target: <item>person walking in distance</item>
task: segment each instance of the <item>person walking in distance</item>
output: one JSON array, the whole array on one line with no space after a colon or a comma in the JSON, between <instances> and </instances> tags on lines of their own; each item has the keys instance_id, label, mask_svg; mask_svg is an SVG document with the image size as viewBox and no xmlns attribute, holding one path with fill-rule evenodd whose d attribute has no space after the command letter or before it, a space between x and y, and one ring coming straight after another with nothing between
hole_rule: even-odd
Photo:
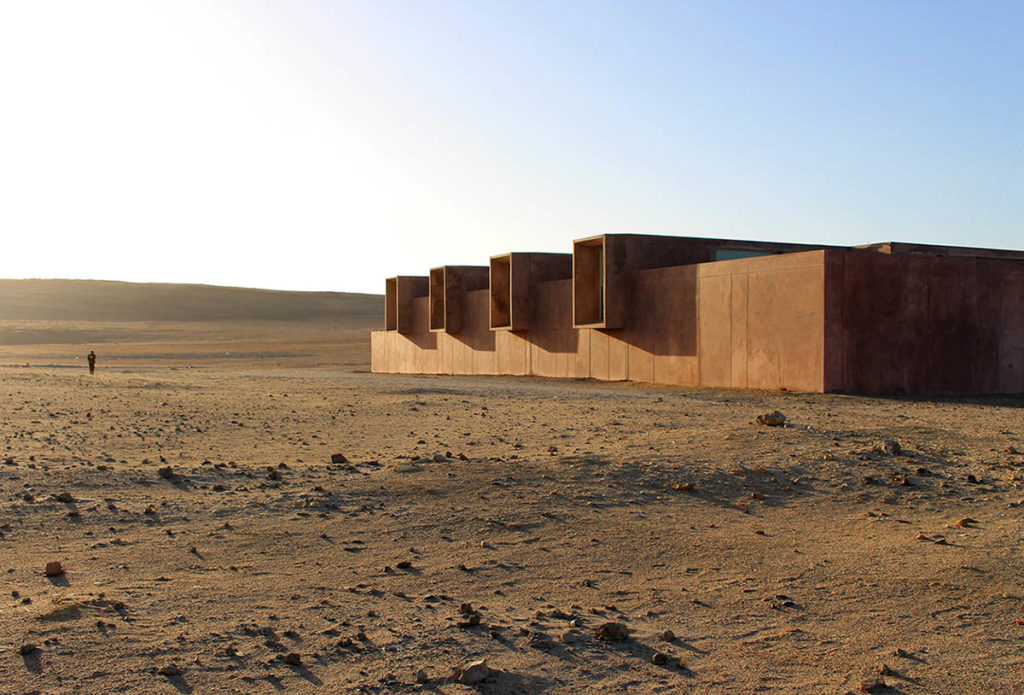
<instances>
[{"instance_id":1,"label":"person walking in distance","mask_svg":"<svg viewBox=\"0 0 1024 695\"><path fill-rule=\"evenodd\" d=\"M90 374L94 374L96 362L96 355L94 351L90 350L87 356L89 370Z\"/></svg>"}]
</instances>

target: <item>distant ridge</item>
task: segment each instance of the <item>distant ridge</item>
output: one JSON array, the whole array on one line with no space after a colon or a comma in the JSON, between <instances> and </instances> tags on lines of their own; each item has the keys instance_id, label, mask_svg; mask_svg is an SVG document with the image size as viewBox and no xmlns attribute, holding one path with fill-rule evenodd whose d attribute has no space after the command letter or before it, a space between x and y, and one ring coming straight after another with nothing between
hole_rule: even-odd
<instances>
[{"instance_id":1,"label":"distant ridge","mask_svg":"<svg viewBox=\"0 0 1024 695\"><path fill-rule=\"evenodd\" d=\"M188 284L144 283L86 280L34 279L0 280L0 320L129 322L136 321L168 322L243 321L336 321L350 328L373 328L383 323L383 296L369 294L284 291Z\"/></svg>"}]
</instances>

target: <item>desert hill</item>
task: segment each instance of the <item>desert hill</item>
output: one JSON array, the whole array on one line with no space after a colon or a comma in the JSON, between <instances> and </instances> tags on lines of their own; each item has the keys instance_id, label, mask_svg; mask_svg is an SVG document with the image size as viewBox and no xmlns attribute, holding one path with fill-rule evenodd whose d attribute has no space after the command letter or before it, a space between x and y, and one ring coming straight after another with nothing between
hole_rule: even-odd
<instances>
[{"instance_id":1,"label":"desert hill","mask_svg":"<svg viewBox=\"0 0 1024 695\"><path fill-rule=\"evenodd\" d=\"M141 283L83 280L24 279L20 280L0 280L0 320L57 321L168 321L181 322L204 321L335 321L351 328L374 328L383 321L383 296L377 295L324 292L298 292L186 284Z\"/></svg>"},{"instance_id":2,"label":"desert hill","mask_svg":"<svg viewBox=\"0 0 1024 695\"><path fill-rule=\"evenodd\" d=\"M297 292L187 284L138 283L83 280L22 279L0 281L0 364L16 364L82 366L86 351L96 347L104 364L170 359L181 364L206 364L212 361L259 359L263 365L282 362L369 368L369 332L383 325L383 296L327 292Z\"/></svg>"}]
</instances>

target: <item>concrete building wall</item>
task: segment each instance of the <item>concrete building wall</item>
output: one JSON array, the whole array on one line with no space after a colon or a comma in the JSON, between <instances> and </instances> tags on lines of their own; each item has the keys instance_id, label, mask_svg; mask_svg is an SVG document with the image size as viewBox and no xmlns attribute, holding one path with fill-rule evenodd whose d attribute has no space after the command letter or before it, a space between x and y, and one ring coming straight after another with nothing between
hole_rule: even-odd
<instances>
[{"instance_id":1,"label":"concrete building wall","mask_svg":"<svg viewBox=\"0 0 1024 695\"><path fill-rule=\"evenodd\" d=\"M826 353L829 357L825 388L832 391L883 394L918 393L953 394L1024 393L1024 262L999 258L876 253L854 250L830 250L827 290L830 308L826 331Z\"/></svg>"},{"instance_id":2,"label":"concrete building wall","mask_svg":"<svg viewBox=\"0 0 1024 695\"><path fill-rule=\"evenodd\" d=\"M536 375L548 377L638 381L682 385L705 385L822 390L823 251L791 255L732 260L716 263L644 270L627 275L622 286L623 329L573 328L573 284L571 279L533 284L529 331L491 330L489 326L490 297L487 290L468 291L462 299L463 319L459 332L429 332L427 299L413 299L413 333L381 332L373 334L373 371L407 373Z\"/></svg>"},{"instance_id":3,"label":"concrete building wall","mask_svg":"<svg viewBox=\"0 0 1024 695\"><path fill-rule=\"evenodd\" d=\"M727 261L696 266L698 278L698 330L700 385L713 386L819 391L824 390L825 250Z\"/></svg>"},{"instance_id":4,"label":"concrete building wall","mask_svg":"<svg viewBox=\"0 0 1024 695\"><path fill-rule=\"evenodd\" d=\"M773 246L725 251L776 254L658 267L655 251L705 256L719 251L716 240L655 245L646 238L611 235L583 240L584 261L598 251L613 261L600 276L593 275L604 263L582 263L583 275L565 278L568 256L513 254L495 258L509 266L496 273L507 284L508 315L495 324L493 287L480 287L481 269L447 268L444 286L448 326L431 331L431 301L438 315L437 294L425 297L425 278L388 279L388 330L372 334L372 369L376 372L440 374L495 374L638 381L677 385L829 391L875 394L971 394L1024 392L1024 252L888 243L853 249L827 248L781 253ZM578 325L581 291L595 298L594 306L615 310L601 316L617 327ZM528 283L528 294L516 285L516 276L546 279ZM545 272L515 273L529 262Z\"/></svg>"}]
</instances>

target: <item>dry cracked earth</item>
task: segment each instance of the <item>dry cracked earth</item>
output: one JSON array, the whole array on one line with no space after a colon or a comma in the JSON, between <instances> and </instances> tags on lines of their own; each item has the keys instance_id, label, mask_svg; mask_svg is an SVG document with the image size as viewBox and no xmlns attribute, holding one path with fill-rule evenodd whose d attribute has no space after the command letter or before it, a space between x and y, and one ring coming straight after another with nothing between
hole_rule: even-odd
<instances>
[{"instance_id":1,"label":"dry cracked earth","mask_svg":"<svg viewBox=\"0 0 1024 695\"><path fill-rule=\"evenodd\" d=\"M384 376L329 368L271 367L236 362L184 369L156 363L103 368L92 378L83 368L0 366L0 690L6 693L760 693L1024 693L1024 593L1020 544L1024 529L1024 398L910 399L707 390L535 379ZM779 409L787 418L782 426L758 425L757 416Z\"/></svg>"}]
</instances>

